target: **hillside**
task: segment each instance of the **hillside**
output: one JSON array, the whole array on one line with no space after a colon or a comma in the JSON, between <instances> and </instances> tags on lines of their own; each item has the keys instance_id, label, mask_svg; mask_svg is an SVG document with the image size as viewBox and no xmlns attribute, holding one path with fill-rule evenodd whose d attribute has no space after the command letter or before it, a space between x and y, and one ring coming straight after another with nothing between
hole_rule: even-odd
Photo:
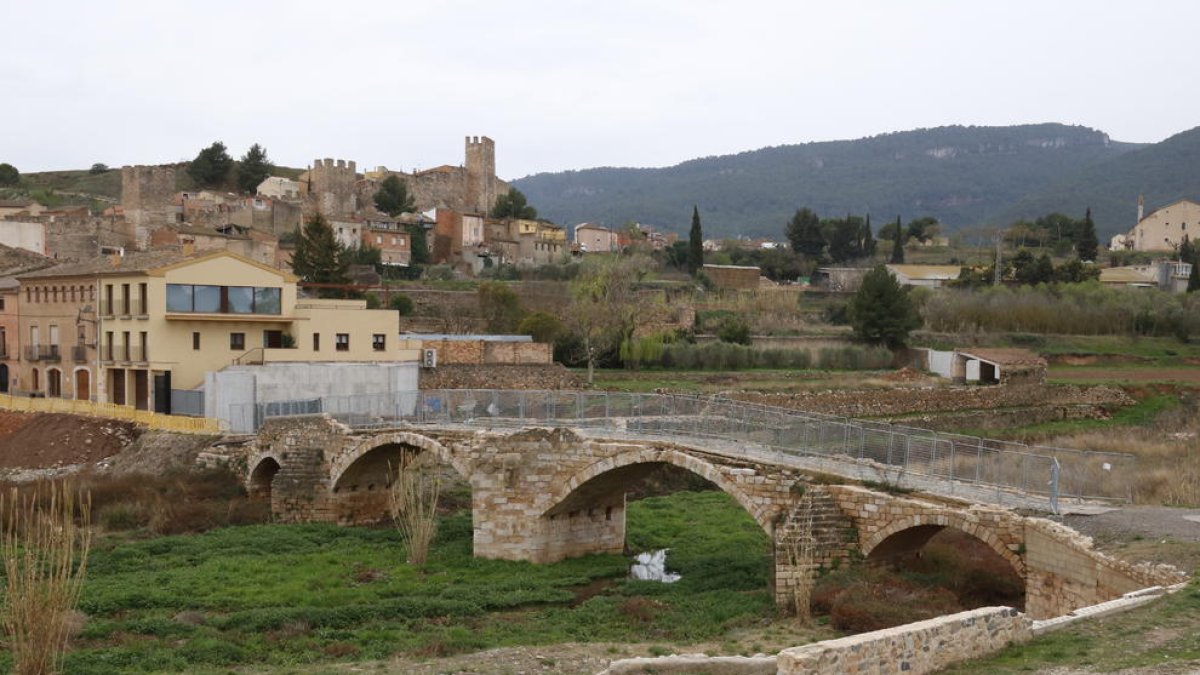
<instances>
[{"instance_id":1,"label":"hillside","mask_svg":"<svg viewBox=\"0 0 1200 675\"><path fill-rule=\"evenodd\" d=\"M1056 211L1078 216L1088 207L1092 209L1103 242L1114 234L1128 230L1136 221L1136 198L1140 193L1146 197L1146 214L1181 198L1200 199L1200 126L1171 137L1159 143L1129 152L1085 168L1077 174L1028 195L1009 208L998 213L994 220L1000 223L1008 223L1023 217L1030 218Z\"/></svg>"},{"instance_id":2,"label":"hillside","mask_svg":"<svg viewBox=\"0 0 1200 675\"><path fill-rule=\"evenodd\" d=\"M896 217L934 216L952 228L986 221L989 216L1007 208L1030 192L1073 175L1084 168L1143 146L1110 141L1106 134L1093 129L1055 124L1003 127L945 127L893 133L863 139L771 147L735 155L696 159L672 167L652 169L604 168L533 175L513 182L546 217L568 225L587 220L617 226L632 219L684 231L694 203L701 208L707 233L714 235L780 236L784 223L796 208L807 205L823 215L871 212L879 222Z\"/></svg>"},{"instance_id":3,"label":"hillside","mask_svg":"<svg viewBox=\"0 0 1200 675\"><path fill-rule=\"evenodd\" d=\"M121 171L117 167L98 173L92 173L87 170L68 170L22 173L20 186L0 189L0 198L31 197L52 206L69 205L89 205L92 200L104 203L119 202L121 195ZM186 163L174 164L176 170L176 190L192 190L197 187L186 171ZM276 166L272 171L272 175L297 178L305 169ZM231 179L226 189L237 190Z\"/></svg>"}]
</instances>

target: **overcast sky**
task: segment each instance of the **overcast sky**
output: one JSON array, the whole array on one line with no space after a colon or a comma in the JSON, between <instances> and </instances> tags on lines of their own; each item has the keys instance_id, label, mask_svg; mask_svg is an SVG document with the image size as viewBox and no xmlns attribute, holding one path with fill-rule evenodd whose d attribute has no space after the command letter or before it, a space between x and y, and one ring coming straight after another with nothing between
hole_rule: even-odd
<instances>
[{"instance_id":1,"label":"overcast sky","mask_svg":"<svg viewBox=\"0 0 1200 675\"><path fill-rule=\"evenodd\" d=\"M27 171L183 161L214 140L223 140L235 157L259 141L278 165L305 166L315 157L338 157L401 170L462 163L464 136L488 135L497 143L497 173L509 180L537 172L605 166L665 166L695 157L810 141L855 138L893 131L953 124L998 125L1055 121L1099 128L1120 141L1154 142L1200 124L1197 64L1200 2L934 1L621 1L474 2L447 0L368 2L149 1L145 2L0 0L0 159Z\"/></svg>"}]
</instances>

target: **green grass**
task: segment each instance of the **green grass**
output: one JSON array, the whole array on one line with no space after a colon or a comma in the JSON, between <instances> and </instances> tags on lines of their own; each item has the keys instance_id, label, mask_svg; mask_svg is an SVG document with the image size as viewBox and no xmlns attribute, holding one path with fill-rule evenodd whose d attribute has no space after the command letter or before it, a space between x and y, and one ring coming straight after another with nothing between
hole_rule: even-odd
<instances>
[{"instance_id":1,"label":"green grass","mask_svg":"<svg viewBox=\"0 0 1200 675\"><path fill-rule=\"evenodd\" d=\"M1086 621L1019 646L1009 648L991 657L970 662L942 672L959 675L978 673L998 674L1023 673L1064 667L1110 672L1123 669L1173 664L1177 666L1190 662L1193 667L1200 666L1200 584L1193 582L1187 589L1144 607L1108 618ZM1194 672L1190 668L1168 672Z\"/></svg>"},{"instance_id":2,"label":"green grass","mask_svg":"<svg viewBox=\"0 0 1200 675\"><path fill-rule=\"evenodd\" d=\"M758 525L724 492L687 493L630 503L627 534L633 550L671 548L667 564L684 578L674 585L627 580L628 559L602 554L545 565L472 558L470 517L462 513L445 519L427 565L418 568L406 563L403 543L394 530L312 524L232 527L201 534L133 541L103 540L93 550L80 609L90 617L65 665L68 673L201 671L245 664L272 667L345 660L386 659L396 654L437 656L501 646L553 644L570 641L657 642L680 644L712 639L775 614L769 587L770 543ZM577 592L586 587L598 594L576 604ZM8 666L6 654L0 654L0 671Z\"/></svg>"}]
</instances>

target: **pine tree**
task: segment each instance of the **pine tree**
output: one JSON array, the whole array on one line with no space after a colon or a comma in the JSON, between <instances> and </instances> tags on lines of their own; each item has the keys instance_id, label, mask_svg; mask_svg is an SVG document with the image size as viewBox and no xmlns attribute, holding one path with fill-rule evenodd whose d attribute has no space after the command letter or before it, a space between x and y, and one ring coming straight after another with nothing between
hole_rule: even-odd
<instances>
[{"instance_id":1,"label":"pine tree","mask_svg":"<svg viewBox=\"0 0 1200 675\"><path fill-rule=\"evenodd\" d=\"M225 145L218 140L208 147L201 150L196 157L189 164L187 171L188 175L201 187L212 187L222 184L234 164L233 159L229 156Z\"/></svg>"},{"instance_id":2,"label":"pine tree","mask_svg":"<svg viewBox=\"0 0 1200 675\"><path fill-rule=\"evenodd\" d=\"M1200 290L1200 261L1197 260L1200 256L1193 256L1192 266L1187 285L1187 292L1190 293Z\"/></svg>"},{"instance_id":3,"label":"pine tree","mask_svg":"<svg viewBox=\"0 0 1200 675\"><path fill-rule=\"evenodd\" d=\"M851 325L860 339L872 344L882 344L894 349L904 345L910 332L920 326L922 322L919 314L909 295L883 265L879 265L864 276L862 284L848 305L848 312Z\"/></svg>"},{"instance_id":4,"label":"pine tree","mask_svg":"<svg viewBox=\"0 0 1200 675\"><path fill-rule=\"evenodd\" d=\"M824 250L826 242L820 228L820 220L816 213L806 207L796 211L786 227L786 235L794 251L814 259L819 258Z\"/></svg>"},{"instance_id":5,"label":"pine tree","mask_svg":"<svg viewBox=\"0 0 1200 675\"><path fill-rule=\"evenodd\" d=\"M494 218L511 218L532 220L537 218L537 209L527 203L527 198L520 190L513 188L506 194L498 197L490 215Z\"/></svg>"},{"instance_id":6,"label":"pine tree","mask_svg":"<svg viewBox=\"0 0 1200 675\"><path fill-rule=\"evenodd\" d=\"M1086 211L1085 218L1079 225L1076 240L1076 252L1079 259L1086 261L1093 261L1097 258L1099 243L1094 222L1091 214L1090 207Z\"/></svg>"},{"instance_id":7,"label":"pine tree","mask_svg":"<svg viewBox=\"0 0 1200 675\"><path fill-rule=\"evenodd\" d=\"M348 284L349 279L347 274L350 260L343 247L337 240L332 229L320 213L316 213L305 220L302 229L297 229L295 248L292 257L293 272L305 282L323 284ZM317 290L320 297L339 297L343 293L337 289L324 288Z\"/></svg>"},{"instance_id":8,"label":"pine tree","mask_svg":"<svg viewBox=\"0 0 1200 675\"><path fill-rule=\"evenodd\" d=\"M240 189L246 193L255 194L258 186L269 176L274 167L268 159L265 148L255 142L241 159L237 167L237 182Z\"/></svg>"},{"instance_id":9,"label":"pine tree","mask_svg":"<svg viewBox=\"0 0 1200 675\"><path fill-rule=\"evenodd\" d=\"M704 252L703 249L703 238L701 222L697 207L694 204L691 228L689 232L687 264L689 274L695 276L699 272L703 265Z\"/></svg>"},{"instance_id":10,"label":"pine tree","mask_svg":"<svg viewBox=\"0 0 1200 675\"><path fill-rule=\"evenodd\" d=\"M416 211L413 199L409 193L406 184L393 174L389 174L381 183L379 188L374 197L375 207L384 213L394 217L404 213L412 213Z\"/></svg>"},{"instance_id":11,"label":"pine tree","mask_svg":"<svg viewBox=\"0 0 1200 675\"><path fill-rule=\"evenodd\" d=\"M901 217L898 215L896 220L893 241L893 246L889 262L893 264L900 264L904 263L904 252L903 248L904 232L901 223Z\"/></svg>"}]
</instances>

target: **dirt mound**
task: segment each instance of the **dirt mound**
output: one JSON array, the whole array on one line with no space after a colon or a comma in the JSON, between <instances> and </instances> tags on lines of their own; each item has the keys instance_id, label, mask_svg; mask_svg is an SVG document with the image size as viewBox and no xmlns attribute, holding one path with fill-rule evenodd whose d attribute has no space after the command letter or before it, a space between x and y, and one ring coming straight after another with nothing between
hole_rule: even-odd
<instances>
[{"instance_id":1,"label":"dirt mound","mask_svg":"<svg viewBox=\"0 0 1200 675\"><path fill-rule=\"evenodd\" d=\"M84 463L93 463L118 453L135 440L140 432L134 423L61 414L43 414L0 412L0 469L44 469Z\"/></svg>"}]
</instances>

